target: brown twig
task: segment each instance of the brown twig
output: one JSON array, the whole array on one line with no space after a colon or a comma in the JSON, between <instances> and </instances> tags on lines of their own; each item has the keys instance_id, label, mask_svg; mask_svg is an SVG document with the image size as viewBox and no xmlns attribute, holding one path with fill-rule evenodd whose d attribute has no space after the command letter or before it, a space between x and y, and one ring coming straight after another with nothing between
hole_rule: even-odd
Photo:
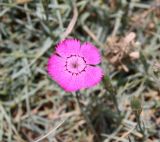
<instances>
[{"instance_id":1,"label":"brown twig","mask_svg":"<svg viewBox=\"0 0 160 142\"><path fill-rule=\"evenodd\" d=\"M66 27L66 31L63 33L62 38L63 39L67 37L72 31L76 23L78 16L78 12L75 0L72 1L73 7L73 16L67 28Z\"/></svg>"}]
</instances>

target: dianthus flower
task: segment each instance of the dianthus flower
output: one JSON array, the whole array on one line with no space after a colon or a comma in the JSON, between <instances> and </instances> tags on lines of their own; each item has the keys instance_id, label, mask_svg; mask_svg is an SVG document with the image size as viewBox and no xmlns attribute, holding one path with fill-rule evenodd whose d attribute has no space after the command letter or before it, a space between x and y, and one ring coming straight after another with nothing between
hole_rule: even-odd
<instances>
[{"instance_id":1,"label":"dianthus flower","mask_svg":"<svg viewBox=\"0 0 160 142\"><path fill-rule=\"evenodd\" d=\"M48 67L47 65L48 72L52 79L56 81L63 89L70 92L74 91L78 91L78 90L91 87L95 85L101 81L103 74L102 69L96 65L100 63L101 59L100 58L100 54L95 46L88 42L86 42L81 45L80 41L76 39L67 39L62 41L56 46L56 50L54 54L52 54L48 61Z\"/></svg>"}]
</instances>

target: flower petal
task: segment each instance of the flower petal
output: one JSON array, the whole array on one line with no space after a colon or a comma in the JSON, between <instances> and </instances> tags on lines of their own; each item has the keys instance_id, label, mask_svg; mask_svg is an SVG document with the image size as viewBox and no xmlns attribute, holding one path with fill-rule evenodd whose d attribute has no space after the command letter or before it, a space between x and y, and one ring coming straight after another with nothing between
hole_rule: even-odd
<instances>
[{"instance_id":1,"label":"flower petal","mask_svg":"<svg viewBox=\"0 0 160 142\"><path fill-rule=\"evenodd\" d=\"M52 55L49 59L48 61L48 65L47 67L48 73L51 77L54 81L55 80L60 86L65 80L65 77L67 77L65 69L66 69L65 66L65 60L62 58L56 55Z\"/></svg>"},{"instance_id":2,"label":"flower petal","mask_svg":"<svg viewBox=\"0 0 160 142\"><path fill-rule=\"evenodd\" d=\"M83 84L84 82L83 86L84 88L88 88L94 86L100 82L103 76L103 72L101 68L100 67L90 66L88 65L85 72L84 76L84 80Z\"/></svg>"},{"instance_id":3,"label":"flower petal","mask_svg":"<svg viewBox=\"0 0 160 142\"><path fill-rule=\"evenodd\" d=\"M72 55L77 55L79 53L80 49L80 41L76 39L67 39L63 41L62 41L58 44L56 48L56 52L61 56L64 57L68 57Z\"/></svg>"},{"instance_id":4,"label":"flower petal","mask_svg":"<svg viewBox=\"0 0 160 142\"><path fill-rule=\"evenodd\" d=\"M65 70L65 60L62 58L54 54L49 58L48 63L47 69L49 74L52 78L52 79L56 78L59 74L60 72L64 72Z\"/></svg>"},{"instance_id":5,"label":"flower petal","mask_svg":"<svg viewBox=\"0 0 160 142\"><path fill-rule=\"evenodd\" d=\"M86 59L87 64L95 65L100 63L101 59L100 58L100 54L98 50L95 46L88 42L85 42L81 47L80 52L80 56L84 57L85 61Z\"/></svg>"},{"instance_id":6,"label":"flower petal","mask_svg":"<svg viewBox=\"0 0 160 142\"><path fill-rule=\"evenodd\" d=\"M76 91L80 89L81 89L82 85L81 86L80 79L79 80L78 75L73 75L67 71L66 70L65 63L65 59L62 58L56 55L52 55L49 59L48 61L48 65L47 67L48 73L51 77L54 80L66 91L73 92L71 91Z\"/></svg>"},{"instance_id":7,"label":"flower petal","mask_svg":"<svg viewBox=\"0 0 160 142\"><path fill-rule=\"evenodd\" d=\"M67 91L72 92L77 91L81 89L82 89L82 84L78 75L77 76L75 75L70 75L70 79L69 77L68 80L66 84L63 84L65 85L61 87L63 88Z\"/></svg>"}]
</instances>

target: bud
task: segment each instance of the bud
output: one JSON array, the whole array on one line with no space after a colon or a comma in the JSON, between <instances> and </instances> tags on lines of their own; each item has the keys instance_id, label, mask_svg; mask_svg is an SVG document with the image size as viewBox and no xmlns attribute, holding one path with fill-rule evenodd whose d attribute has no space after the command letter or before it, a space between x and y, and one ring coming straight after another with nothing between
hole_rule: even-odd
<instances>
[{"instance_id":1,"label":"bud","mask_svg":"<svg viewBox=\"0 0 160 142\"><path fill-rule=\"evenodd\" d=\"M140 98L134 96L131 100L131 107L134 113L138 115L140 115L142 111L142 107Z\"/></svg>"}]
</instances>

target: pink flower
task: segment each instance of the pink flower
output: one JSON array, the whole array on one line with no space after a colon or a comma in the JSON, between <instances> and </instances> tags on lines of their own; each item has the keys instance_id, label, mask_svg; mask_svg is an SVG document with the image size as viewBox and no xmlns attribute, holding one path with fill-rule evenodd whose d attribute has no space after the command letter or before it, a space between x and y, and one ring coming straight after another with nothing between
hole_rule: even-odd
<instances>
[{"instance_id":1,"label":"pink flower","mask_svg":"<svg viewBox=\"0 0 160 142\"><path fill-rule=\"evenodd\" d=\"M80 41L75 39L67 39L63 41L62 41L57 45L55 54L54 54L49 58L48 63L48 72L52 79L56 81L64 90L72 92L73 91L78 91L78 90L91 87L95 85L101 81L103 74L102 69L96 65L100 63L100 54L95 46L88 42L86 42L81 45Z\"/></svg>"}]
</instances>

